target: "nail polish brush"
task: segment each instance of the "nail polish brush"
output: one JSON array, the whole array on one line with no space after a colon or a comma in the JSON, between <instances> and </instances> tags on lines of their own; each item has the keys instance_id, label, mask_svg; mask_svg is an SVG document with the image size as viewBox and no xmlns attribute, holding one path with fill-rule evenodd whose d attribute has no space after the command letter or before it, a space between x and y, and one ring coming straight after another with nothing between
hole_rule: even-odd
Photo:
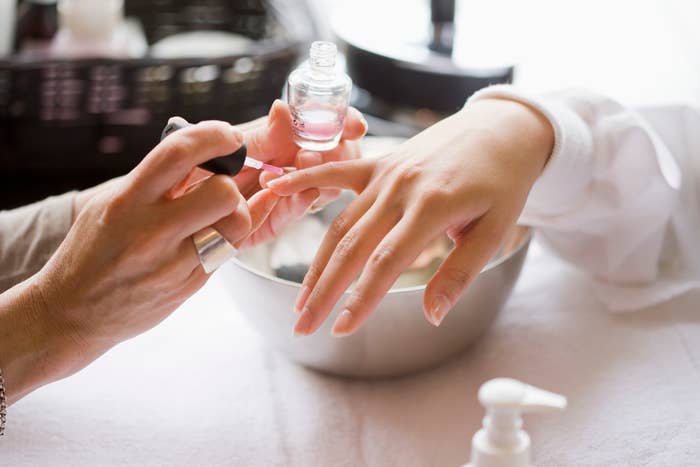
<instances>
[{"instance_id":1,"label":"nail polish brush","mask_svg":"<svg viewBox=\"0 0 700 467\"><path fill-rule=\"evenodd\" d=\"M229 155L215 158L199 165L199 167L216 174L223 174L232 176L238 174L244 166L273 173L277 175L282 175L285 173L282 168L269 164L263 162L257 159L247 156L247 148L244 142L238 150ZM166 126L161 135L161 140L174 132L192 125L181 119L172 119Z\"/></svg>"}]
</instances>

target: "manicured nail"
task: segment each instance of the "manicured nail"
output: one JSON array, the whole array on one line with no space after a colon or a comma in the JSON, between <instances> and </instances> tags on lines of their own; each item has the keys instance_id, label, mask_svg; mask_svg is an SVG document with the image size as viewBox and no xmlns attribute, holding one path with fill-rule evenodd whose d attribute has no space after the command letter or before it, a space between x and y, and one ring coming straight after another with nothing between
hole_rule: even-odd
<instances>
[{"instance_id":1,"label":"manicured nail","mask_svg":"<svg viewBox=\"0 0 700 467\"><path fill-rule=\"evenodd\" d=\"M446 296L442 295L438 295L433 301L431 307L430 314L432 318L432 324L437 327L439 326L449 311L451 307L450 303Z\"/></svg>"},{"instance_id":2,"label":"manicured nail","mask_svg":"<svg viewBox=\"0 0 700 467\"><path fill-rule=\"evenodd\" d=\"M296 323L294 327L294 335L299 336L309 335L313 318L313 314L306 308L301 314Z\"/></svg>"},{"instance_id":3,"label":"manicured nail","mask_svg":"<svg viewBox=\"0 0 700 467\"><path fill-rule=\"evenodd\" d=\"M297 296L294 307L294 311L298 314L300 314L304 305L310 294L312 290L307 286L303 284Z\"/></svg>"},{"instance_id":4,"label":"manicured nail","mask_svg":"<svg viewBox=\"0 0 700 467\"><path fill-rule=\"evenodd\" d=\"M349 310L345 309L340 314L336 320L333 327L331 332L334 337L343 337L351 334L352 314Z\"/></svg>"}]
</instances>

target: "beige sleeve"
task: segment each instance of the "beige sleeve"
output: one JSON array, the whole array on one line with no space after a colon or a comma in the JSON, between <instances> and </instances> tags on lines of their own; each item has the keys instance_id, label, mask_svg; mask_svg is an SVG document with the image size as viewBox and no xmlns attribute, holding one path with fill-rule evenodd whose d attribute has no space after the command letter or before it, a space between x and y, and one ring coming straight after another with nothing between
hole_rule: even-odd
<instances>
[{"instance_id":1,"label":"beige sleeve","mask_svg":"<svg viewBox=\"0 0 700 467\"><path fill-rule=\"evenodd\" d=\"M48 260L66 236L72 224L72 210L75 191L58 196L48 198L42 201L13 210L0 211L0 293L39 271Z\"/></svg>"}]
</instances>

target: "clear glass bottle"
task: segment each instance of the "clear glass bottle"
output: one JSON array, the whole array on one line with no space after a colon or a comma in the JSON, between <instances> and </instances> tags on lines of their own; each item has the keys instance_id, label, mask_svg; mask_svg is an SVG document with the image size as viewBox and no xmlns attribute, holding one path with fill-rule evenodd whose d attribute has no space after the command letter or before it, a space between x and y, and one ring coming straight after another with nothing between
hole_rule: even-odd
<instances>
[{"instance_id":1,"label":"clear glass bottle","mask_svg":"<svg viewBox=\"0 0 700 467\"><path fill-rule=\"evenodd\" d=\"M323 151L333 149L339 142L342 132L352 85L351 79L344 73L336 68L337 49L335 43L318 41L311 44L309 60L291 73L288 80L288 101L291 110L296 144L305 149Z\"/></svg>"}]
</instances>

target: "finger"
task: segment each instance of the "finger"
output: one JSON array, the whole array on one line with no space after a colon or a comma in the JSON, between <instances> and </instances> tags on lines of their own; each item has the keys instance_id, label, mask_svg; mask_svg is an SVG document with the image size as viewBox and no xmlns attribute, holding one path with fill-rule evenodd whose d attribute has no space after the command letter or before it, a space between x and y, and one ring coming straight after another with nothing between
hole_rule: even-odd
<instances>
[{"instance_id":1,"label":"finger","mask_svg":"<svg viewBox=\"0 0 700 467\"><path fill-rule=\"evenodd\" d=\"M422 216L405 217L399 222L374 250L368 260L356 285L332 329L332 334L337 337L349 335L354 332L363 324L396 281L401 273L411 265L425 248L435 239L443 234L444 228Z\"/></svg>"},{"instance_id":2,"label":"finger","mask_svg":"<svg viewBox=\"0 0 700 467\"><path fill-rule=\"evenodd\" d=\"M185 238L231 214L237 209L240 204L244 204L245 200L239 192L232 178L224 175L215 175L205 180L190 192L166 204L165 222L171 223L170 228L174 229L178 238Z\"/></svg>"},{"instance_id":3,"label":"finger","mask_svg":"<svg viewBox=\"0 0 700 467\"><path fill-rule=\"evenodd\" d=\"M245 238L250 234L252 225L251 213L249 211L247 204L242 202L236 208L234 212L216 221L212 226L216 230L233 246L240 240Z\"/></svg>"},{"instance_id":4,"label":"finger","mask_svg":"<svg viewBox=\"0 0 700 467\"><path fill-rule=\"evenodd\" d=\"M365 192L349 204L333 221L330 225L326 234L311 264L302 284L301 288L295 303L295 309L298 313L303 309L310 294L336 248L337 245L355 223L364 215L374 202L375 196L373 193Z\"/></svg>"},{"instance_id":5,"label":"finger","mask_svg":"<svg viewBox=\"0 0 700 467\"><path fill-rule=\"evenodd\" d=\"M211 173L196 166L194 169L179 182L174 185L166 194L166 198L171 200L181 196L192 189L203 180L211 176Z\"/></svg>"},{"instance_id":6,"label":"finger","mask_svg":"<svg viewBox=\"0 0 700 467\"><path fill-rule=\"evenodd\" d=\"M465 234L457 240L454 248L443 262L427 285L424 295L424 310L427 320L438 327L449 311L472 281L474 280L498 249L503 237L504 228L500 227L501 223L487 216L481 218L473 223Z\"/></svg>"},{"instance_id":7,"label":"finger","mask_svg":"<svg viewBox=\"0 0 700 467\"><path fill-rule=\"evenodd\" d=\"M292 172L268 182L267 186L278 194L284 196L290 195L311 188L347 188L359 193L366 187L370 179L376 163L374 160L359 159L350 161L332 162L302 170Z\"/></svg>"},{"instance_id":8,"label":"finger","mask_svg":"<svg viewBox=\"0 0 700 467\"><path fill-rule=\"evenodd\" d=\"M335 304L357 276L376 246L400 219L401 213L398 207L378 200L347 233L341 239L324 268L318 280L313 286L293 331L298 335L307 335L315 332L331 312Z\"/></svg>"},{"instance_id":9,"label":"finger","mask_svg":"<svg viewBox=\"0 0 700 467\"><path fill-rule=\"evenodd\" d=\"M251 227L247 236L235 246L240 249L251 245L250 238L268 221L269 217L281 200L278 196L269 190L261 190L248 200L248 206L251 217Z\"/></svg>"},{"instance_id":10,"label":"finger","mask_svg":"<svg viewBox=\"0 0 700 467\"><path fill-rule=\"evenodd\" d=\"M298 194L293 195L289 197L280 198L277 203L262 224L258 228L254 228L252 234L241 244L241 248L247 247L268 241L281 235L288 227L306 214L313 203L318 199L319 193L317 189L310 189Z\"/></svg>"},{"instance_id":11,"label":"finger","mask_svg":"<svg viewBox=\"0 0 700 467\"><path fill-rule=\"evenodd\" d=\"M265 162L276 161L279 165L286 166L292 164L292 160L281 160L279 155L287 155L296 154L298 148L294 142L293 126L291 112L287 104L279 100L275 100L271 107L267 118L256 124L244 129L244 133L250 155Z\"/></svg>"},{"instance_id":12,"label":"finger","mask_svg":"<svg viewBox=\"0 0 700 467\"><path fill-rule=\"evenodd\" d=\"M342 156L334 151L320 153L312 151L298 151L296 165L299 169L303 169L319 165L330 160L341 160L336 158ZM334 189L324 189L320 190L320 195L311 207L314 210L319 210L339 197L342 191L339 189L332 188Z\"/></svg>"},{"instance_id":13,"label":"finger","mask_svg":"<svg viewBox=\"0 0 700 467\"><path fill-rule=\"evenodd\" d=\"M224 122L209 121L190 126L169 135L149 153L139 165L134 169L132 181L134 188L145 197L154 200L159 198L165 194L175 185L186 177L196 166L213 158L230 154L238 150L243 142L243 134L237 129Z\"/></svg>"},{"instance_id":14,"label":"finger","mask_svg":"<svg viewBox=\"0 0 700 467\"><path fill-rule=\"evenodd\" d=\"M331 150L322 153L323 158L323 162L328 162L346 160L352 160L360 158L361 154L361 149L359 143L355 141L344 141L346 140L340 142L338 146Z\"/></svg>"},{"instance_id":15,"label":"finger","mask_svg":"<svg viewBox=\"0 0 700 467\"><path fill-rule=\"evenodd\" d=\"M361 138L368 132L368 126L367 122L360 111L359 111L353 107L349 107L345 116L342 138L345 140L356 140Z\"/></svg>"}]
</instances>

